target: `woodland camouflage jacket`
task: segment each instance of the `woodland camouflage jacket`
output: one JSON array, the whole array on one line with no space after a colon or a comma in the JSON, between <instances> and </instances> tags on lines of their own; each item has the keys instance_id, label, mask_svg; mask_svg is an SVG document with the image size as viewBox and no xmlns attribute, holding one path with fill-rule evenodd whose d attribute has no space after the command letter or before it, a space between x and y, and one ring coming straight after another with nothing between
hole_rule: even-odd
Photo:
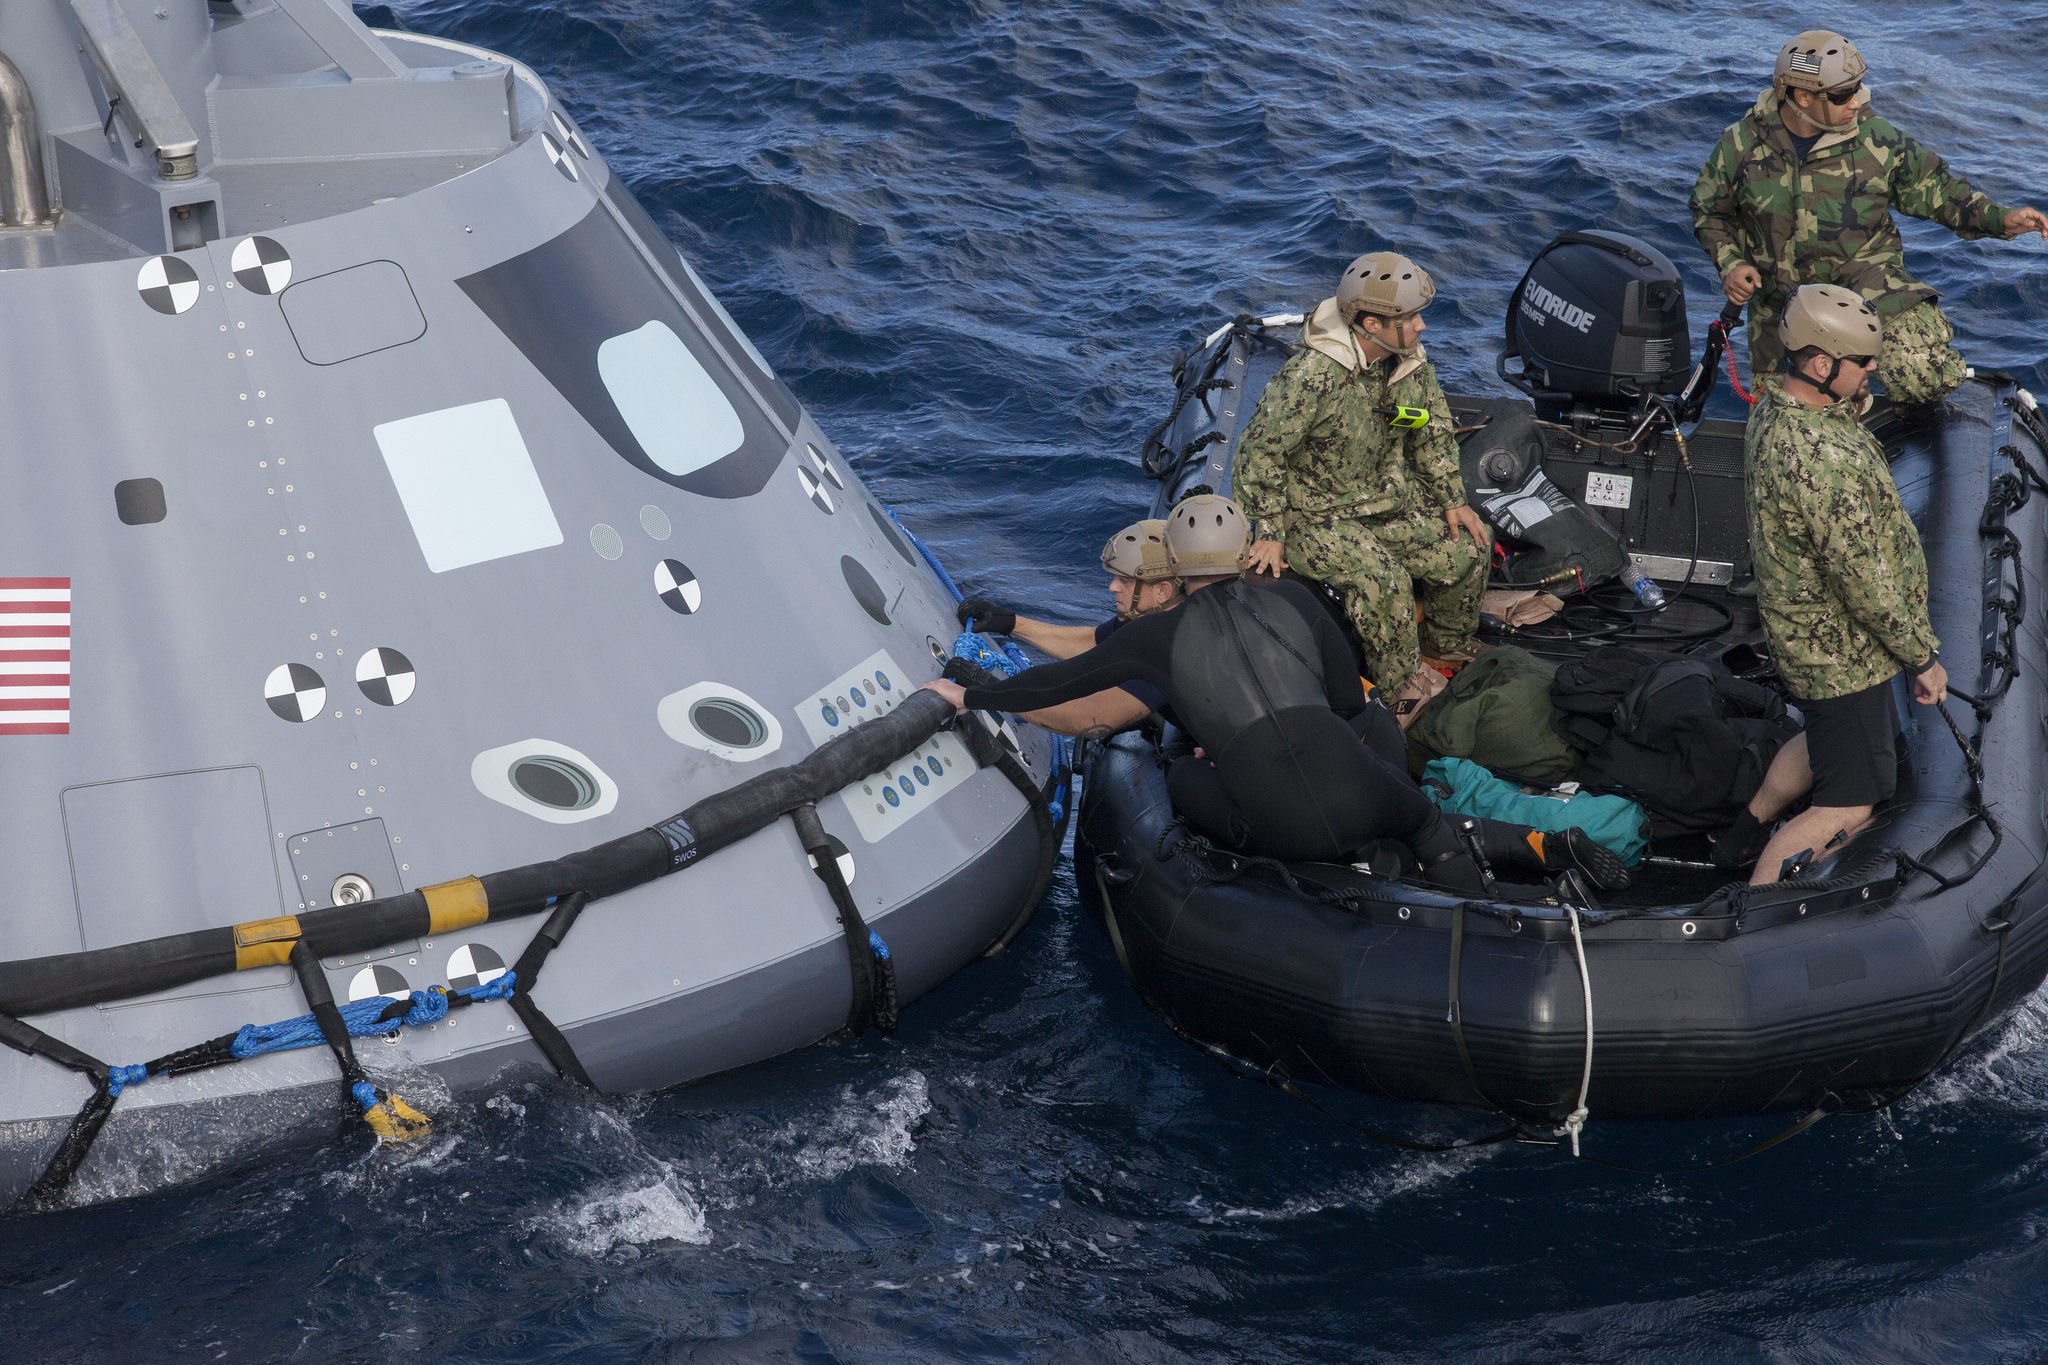
<instances>
[{"instance_id":1,"label":"woodland camouflage jacket","mask_svg":"<svg viewBox=\"0 0 2048 1365\"><path fill-rule=\"evenodd\" d=\"M1435 514L1466 502L1448 404L1431 365L1421 356L1395 364L1363 361L1330 300L1325 300L1304 326L1304 345L1268 383L1239 442L1231 489L1259 539L1285 542L1289 523L1322 522L1344 517L1368 520L1420 511ZM1401 406L1427 409L1428 425L1405 430L1389 425L1385 410Z\"/></svg>"},{"instance_id":2,"label":"woodland camouflage jacket","mask_svg":"<svg viewBox=\"0 0 2048 1365\"><path fill-rule=\"evenodd\" d=\"M1762 379L1744 440L1749 519L1760 612L1777 670L1796 698L1819 701L1866 689L1928 659L1938 646L1928 616L1928 572L1920 540L1893 482L1881 445L1858 423L1859 403L1846 399L1817 410L1784 393L1781 375Z\"/></svg>"},{"instance_id":3,"label":"woodland camouflage jacket","mask_svg":"<svg viewBox=\"0 0 2048 1365\"><path fill-rule=\"evenodd\" d=\"M1854 129L1822 135L1802 162L1781 119L1776 96L1767 90L1745 116L1723 133L1704 166L1690 199L1695 235L1723 277L1736 264L1750 262L1764 276L1758 302L1773 314L1801 284L1832 283L1857 290L1880 315L1892 315L1937 295L1907 273L1892 210L1940 223L1966 239L2001 235L2004 209L1949 171L1943 159L1865 108Z\"/></svg>"}]
</instances>

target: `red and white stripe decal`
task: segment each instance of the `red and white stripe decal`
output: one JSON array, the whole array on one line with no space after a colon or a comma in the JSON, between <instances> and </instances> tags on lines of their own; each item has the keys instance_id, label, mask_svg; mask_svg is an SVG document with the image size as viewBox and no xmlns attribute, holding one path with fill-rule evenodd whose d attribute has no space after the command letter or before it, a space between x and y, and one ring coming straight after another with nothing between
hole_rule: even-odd
<instances>
[{"instance_id":1,"label":"red and white stripe decal","mask_svg":"<svg viewBox=\"0 0 2048 1365\"><path fill-rule=\"evenodd\" d=\"M71 666L71 580L67 578L0 578L0 736L69 734Z\"/></svg>"}]
</instances>

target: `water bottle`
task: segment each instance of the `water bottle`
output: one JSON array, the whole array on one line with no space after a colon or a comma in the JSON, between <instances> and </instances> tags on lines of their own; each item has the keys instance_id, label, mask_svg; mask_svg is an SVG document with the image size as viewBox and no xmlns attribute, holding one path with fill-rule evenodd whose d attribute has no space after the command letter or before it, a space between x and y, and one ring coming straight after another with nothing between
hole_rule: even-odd
<instances>
[{"instance_id":1,"label":"water bottle","mask_svg":"<svg viewBox=\"0 0 2048 1365\"><path fill-rule=\"evenodd\" d=\"M1665 606L1665 597L1660 587L1631 560L1625 563L1620 574L1622 580L1648 610L1659 610Z\"/></svg>"}]
</instances>

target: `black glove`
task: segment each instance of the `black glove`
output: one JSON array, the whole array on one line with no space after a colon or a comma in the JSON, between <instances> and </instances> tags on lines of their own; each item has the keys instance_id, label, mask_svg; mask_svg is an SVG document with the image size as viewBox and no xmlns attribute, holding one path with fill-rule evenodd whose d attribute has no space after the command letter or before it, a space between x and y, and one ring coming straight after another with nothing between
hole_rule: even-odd
<instances>
[{"instance_id":1,"label":"black glove","mask_svg":"<svg viewBox=\"0 0 2048 1365\"><path fill-rule=\"evenodd\" d=\"M1000 681L999 677L972 660L955 657L946 661L940 677L966 687L982 687Z\"/></svg>"},{"instance_id":2,"label":"black glove","mask_svg":"<svg viewBox=\"0 0 2048 1365\"><path fill-rule=\"evenodd\" d=\"M1016 613L1006 609L985 598L973 597L962 601L956 608L956 616L963 628L968 628L972 619L974 629L983 633L1007 635L1014 632L1017 621Z\"/></svg>"}]
</instances>

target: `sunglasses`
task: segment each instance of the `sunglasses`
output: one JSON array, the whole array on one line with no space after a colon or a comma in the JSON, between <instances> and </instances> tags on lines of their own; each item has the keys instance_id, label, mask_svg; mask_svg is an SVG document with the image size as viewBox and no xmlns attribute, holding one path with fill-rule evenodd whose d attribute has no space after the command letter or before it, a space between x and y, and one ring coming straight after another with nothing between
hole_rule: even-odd
<instances>
[{"instance_id":1,"label":"sunglasses","mask_svg":"<svg viewBox=\"0 0 2048 1365\"><path fill-rule=\"evenodd\" d=\"M1841 358L1841 363L1852 364L1865 368L1873 368L1878 362L1878 358L1874 356L1851 356Z\"/></svg>"},{"instance_id":2,"label":"sunglasses","mask_svg":"<svg viewBox=\"0 0 2048 1365\"><path fill-rule=\"evenodd\" d=\"M1862 87L1860 83L1845 90L1825 92L1825 96L1829 103L1838 107L1847 105L1861 93Z\"/></svg>"}]
</instances>

